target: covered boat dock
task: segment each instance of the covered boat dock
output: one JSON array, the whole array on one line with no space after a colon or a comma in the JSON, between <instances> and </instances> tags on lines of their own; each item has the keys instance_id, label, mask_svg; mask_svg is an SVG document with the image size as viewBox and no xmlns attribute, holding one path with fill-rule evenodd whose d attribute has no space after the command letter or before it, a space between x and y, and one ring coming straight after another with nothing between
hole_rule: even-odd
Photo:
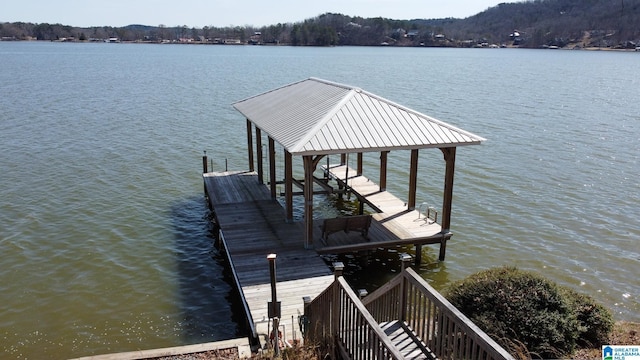
<instances>
[{"instance_id":1,"label":"covered boat dock","mask_svg":"<svg viewBox=\"0 0 640 360\"><path fill-rule=\"evenodd\" d=\"M270 284L267 256L275 253L278 257L278 290L281 306L276 317L290 325L283 328L285 339L296 338L295 317L303 312L303 297L314 299L332 280L331 270L319 255L410 245L440 244L439 260L444 260L446 243L450 238L452 196L457 146L481 144L483 138L410 109L358 88L315 78L309 78L236 102L232 106L246 117L248 171L208 172L206 154L203 160L205 189L233 275L241 296L253 337L259 338L268 333L267 326L275 311L269 304L275 296L275 286ZM443 201L441 209L422 208L415 202L418 180L418 156L421 149L435 149L442 153L445 163L443 178ZM319 192L348 192L355 195L360 203L358 215L329 219L315 219L313 196ZM387 191L388 153L397 150L409 150L409 177L405 201ZM380 158L377 179L365 178L363 166L363 153L373 153ZM303 195L302 221L294 221L294 198ZM294 156L302 159L303 179L294 179ZM339 155L340 163L320 166L321 160L331 155ZM276 162L276 142L283 147L283 165ZM346 160L350 153L357 157L357 167L351 168ZM302 192L294 192L294 186L302 187ZM281 186L284 199L278 200Z\"/></svg>"},{"instance_id":2,"label":"covered boat dock","mask_svg":"<svg viewBox=\"0 0 640 360\"><path fill-rule=\"evenodd\" d=\"M398 217L401 212L411 213L408 217L418 218L420 209L416 201L416 192L418 181L418 158L420 149L440 149L446 164L443 179L443 199L442 208L438 210L440 225L438 230L430 235L427 242L423 233L416 235L413 243L408 238L402 238L403 243L421 244L437 242L441 244L439 259L444 260L447 239L451 237L451 214L456 152L457 147L480 144L483 138L358 88L315 78L311 78L236 102L232 105L246 117L249 171L257 171L259 181L265 184L265 174L270 175L267 184L275 200L277 193L277 184L275 142L281 144L284 149L284 188L286 221L293 221L293 184L302 184L304 200L304 247L310 249L324 247L314 236L314 211L313 206L314 184L321 181L314 175L323 157L338 154L342 157L339 165L345 165L346 154L356 154L358 167L341 180L340 172L325 167L324 171L331 171L333 179L340 181L349 190L355 191L361 201L373 206L374 212L386 214L377 216L378 223L388 222L389 217ZM397 150L410 150L410 157L407 161L410 167L406 201L397 200L401 207L394 206L392 211L376 209L374 197L385 195L387 189L388 153ZM376 184L370 181L376 188L368 190L355 190L353 178L363 176L363 153L379 153L379 178ZM292 156L302 157L305 178L298 180L293 178ZM267 137L268 146L267 155L269 170L265 171L263 160L263 136ZM389 247L397 245L393 238L388 238ZM363 239L361 246L366 246L367 239ZM335 252L342 249L334 247Z\"/></svg>"}]
</instances>

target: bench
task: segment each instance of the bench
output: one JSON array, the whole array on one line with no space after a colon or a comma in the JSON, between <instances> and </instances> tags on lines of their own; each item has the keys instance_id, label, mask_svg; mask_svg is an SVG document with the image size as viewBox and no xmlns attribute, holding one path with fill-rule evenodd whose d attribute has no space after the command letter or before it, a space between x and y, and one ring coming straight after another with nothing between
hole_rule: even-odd
<instances>
[{"instance_id":1,"label":"bench","mask_svg":"<svg viewBox=\"0 0 640 360\"><path fill-rule=\"evenodd\" d=\"M347 233L351 231L360 231L363 237L368 238L368 232L372 219L371 215L354 215L356 216L341 217L326 219L324 220L322 228L322 239L326 240L328 236L336 232L343 231Z\"/></svg>"}]
</instances>

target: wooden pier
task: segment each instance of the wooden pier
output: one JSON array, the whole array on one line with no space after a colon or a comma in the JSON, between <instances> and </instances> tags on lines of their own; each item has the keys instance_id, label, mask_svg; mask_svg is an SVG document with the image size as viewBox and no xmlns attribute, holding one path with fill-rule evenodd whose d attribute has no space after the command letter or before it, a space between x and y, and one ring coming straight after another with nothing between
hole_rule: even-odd
<instances>
[{"instance_id":1,"label":"wooden pier","mask_svg":"<svg viewBox=\"0 0 640 360\"><path fill-rule=\"evenodd\" d=\"M333 281L334 277L328 266L314 250L307 250L301 245L304 234L302 223L286 222L283 208L277 201L272 199L268 188L259 182L256 172L220 172L203 174L209 204L214 213L219 229L219 236L225 251L233 273L234 280L239 291L253 337L263 342L269 339L270 328L268 313L268 304L272 299L268 255L273 253L277 255L276 263L277 297L281 304L280 328L286 341L301 337L298 327L298 316L303 314L303 297L307 296L313 298L322 291Z\"/></svg>"}]
</instances>

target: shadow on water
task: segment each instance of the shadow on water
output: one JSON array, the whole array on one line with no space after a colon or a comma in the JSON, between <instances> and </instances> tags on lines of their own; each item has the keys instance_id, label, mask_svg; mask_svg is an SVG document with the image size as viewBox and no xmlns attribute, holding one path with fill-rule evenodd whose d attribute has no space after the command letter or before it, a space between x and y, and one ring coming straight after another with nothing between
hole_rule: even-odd
<instances>
[{"instance_id":1,"label":"shadow on water","mask_svg":"<svg viewBox=\"0 0 640 360\"><path fill-rule=\"evenodd\" d=\"M224 255L214 246L216 237L215 228L203 197L193 197L171 207L171 218L174 235L175 260L177 264L179 297L182 314L181 328L183 333L183 340L185 344L215 341L247 336L248 332L238 292L234 287L232 277Z\"/></svg>"}]
</instances>

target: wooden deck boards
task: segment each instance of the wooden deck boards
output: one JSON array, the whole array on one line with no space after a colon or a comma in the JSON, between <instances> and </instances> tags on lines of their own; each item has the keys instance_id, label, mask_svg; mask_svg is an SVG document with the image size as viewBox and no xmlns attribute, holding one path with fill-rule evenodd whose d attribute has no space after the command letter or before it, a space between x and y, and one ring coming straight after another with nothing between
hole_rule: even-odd
<instances>
[{"instance_id":1,"label":"wooden deck boards","mask_svg":"<svg viewBox=\"0 0 640 360\"><path fill-rule=\"evenodd\" d=\"M304 249L302 223L286 223L284 210L279 203L271 198L267 187L259 183L255 172L225 172L204 174L204 179L210 203L224 237L224 245L230 259L241 294L248 307L250 321L255 322L258 335L263 342L269 336L267 304L271 299L269 267L267 256L272 253L277 254L276 263L277 297L281 304L281 328L286 339L292 339L296 330L296 337L300 337L299 329L291 324L292 315L297 326L297 316L303 313L303 296L314 298L330 284L334 278L328 266L315 251Z\"/></svg>"},{"instance_id":2,"label":"wooden deck boards","mask_svg":"<svg viewBox=\"0 0 640 360\"><path fill-rule=\"evenodd\" d=\"M426 350L426 345L419 343L418 337L411 336L412 331L403 326L398 320L393 321L380 324L383 330L403 356L403 358L408 360L413 359L417 360L420 359L430 359Z\"/></svg>"},{"instance_id":3,"label":"wooden deck boards","mask_svg":"<svg viewBox=\"0 0 640 360\"><path fill-rule=\"evenodd\" d=\"M204 174L203 178L210 203L224 238L224 244L242 297L246 305L249 319L256 325L256 330L262 341L269 335L267 305L272 300L267 255L276 253L277 295L281 305L285 339L292 339L297 326L291 326L292 316L296 324L298 315L303 313L302 297L308 296L312 299L325 289L334 279L330 269L319 254L349 252L401 245L432 244L448 239L451 234L443 235L439 224L428 221L415 210L408 211L404 202L386 191L379 191L378 185L363 176L354 176L355 170L343 166L330 169L332 177L343 184L346 175L349 188L379 212L372 215L373 220L366 239L358 232L338 232L330 235L326 241L321 240L322 220L315 220L314 225L313 243L315 250L304 249L304 224L300 222L285 222L285 212L279 202L272 199L268 187L259 183L256 172L225 172Z\"/></svg>"},{"instance_id":4,"label":"wooden deck boards","mask_svg":"<svg viewBox=\"0 0 640 360\"><path fill-rule=\"evenodd\" d=\"M342 252L363 250L381 247L390 247L398 245L429 244L436 244L449 238L450 234L443 235L439 224L429 220L417 210L408 210L406 203L387 191L381 191L376 183L361 175L356 175L356 171L344 165L330 166L328 169L330 176L340 184L347 184L351 191L373 208L377 213L372 214L373 220L369 232L368 241L355 233L336 233L331 235L327 241L322 242L316 250L322 253ZM322 166L325 171L328 167Z\"/></svg>"}]
</instances>

